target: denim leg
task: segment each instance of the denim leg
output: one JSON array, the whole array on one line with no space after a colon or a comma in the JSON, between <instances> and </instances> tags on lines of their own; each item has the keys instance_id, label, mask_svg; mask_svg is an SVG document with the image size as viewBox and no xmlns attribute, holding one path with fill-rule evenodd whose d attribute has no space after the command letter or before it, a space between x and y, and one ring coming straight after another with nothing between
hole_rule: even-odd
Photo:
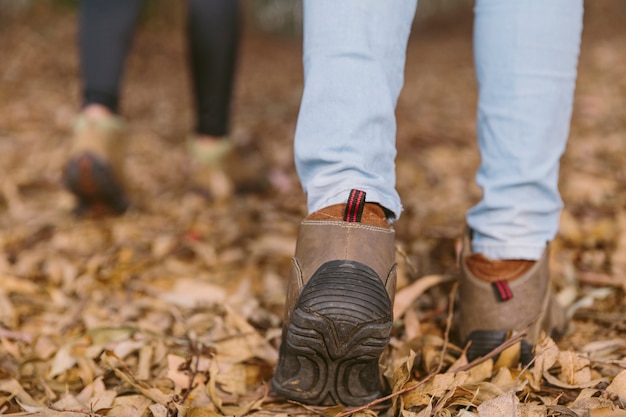
<instances>
[{"instance_id":1,"label":"denim leg","mask_svg":"<svg viewBox=\"0 0 626 417\"><path fill-rule=\"evenodd\" d=\"M482 200L468 212L467 221L474 232L473 250L493 259L539 259L547 242L554 238L557 231L562 203L558 189L559 160L565 148L569 131L582 28L583 0L477 0L475 11L474 42L476 71L479 87L478 120L478 139L482 161L476 179L483 192Z\"/></svg>"},{"instance_id":2,"label":"denim leg","mask_svg":"<svg viewBox=\"0 0 626 417\"><path fill-rule=\"evenodd\" d=\"M399 216L401 209L400 199L395 188L395 137L396 133L395 106L403 83L406 48L417 0L388 1L374 0L304 0L304 66L305 84L295 137L295 160L298 173L308 200L308 210L312 212L333 204L344 202L353 187L366 191L368 201L377 202Z\"/></svg>"}]
</instances>

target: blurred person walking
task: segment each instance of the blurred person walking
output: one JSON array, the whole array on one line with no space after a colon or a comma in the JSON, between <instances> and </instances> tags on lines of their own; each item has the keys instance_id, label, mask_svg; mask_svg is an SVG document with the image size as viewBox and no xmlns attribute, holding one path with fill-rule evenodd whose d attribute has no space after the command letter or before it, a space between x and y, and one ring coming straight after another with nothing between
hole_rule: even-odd
<instances>
[{"instance_id":1,"label":"blurred person walking","mask_svg":"<svg viewBox=\"0 0 626 417\"><path fill-rule=\"evenodd\" d=\"M82 106L74 126L71 152L64 170L64 181L67 187L78 199L77 212L93 211L122 214L130 204L125 185L124 160L127 141L125 123L120 111L120 94L124 68L142 5L142 0L81 0L80 7L78 36L81 71ZM228 136L230 108L239 38L239 5L237 0L187 0L187 39L195 108L195 127L187 142L190 159L198 178L206 168L211 169L219 166L232 149L232 143Z\"/></svg>"}]
</instances>

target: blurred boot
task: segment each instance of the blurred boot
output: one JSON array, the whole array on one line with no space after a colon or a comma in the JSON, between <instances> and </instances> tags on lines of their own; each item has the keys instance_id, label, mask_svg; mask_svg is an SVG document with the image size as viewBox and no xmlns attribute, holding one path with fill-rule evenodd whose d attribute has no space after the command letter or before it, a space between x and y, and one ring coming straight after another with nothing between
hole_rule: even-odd
<instances>
[{"instance_id":1,"label":"blurred boot","mask_svg":"<svg viewBox=\"0 0 626 417\"><path fill-rule=\"evenodd\" d=\"M88 212L95 214L122 214L128 207L128 202L125 195L124 184L123 159L126 143L124 123L119 116L109 115L104 117L92 118L82 115L77 118L74 128L72 149L68 161L65 166L63 176L65 185L76 197L78 202L76 210L79 215Z\"/></svg>"},{"instance_id":2,"label":"blurred boot","mask_svg":"<svg viewBox=\"0 0 626 417\"><path fill-rule=\"evenodd\" d=\"M266 170L259 155L242 155L242 150L235 147L232 140L227 137L216 139L203 139L192 135L187 142L187 148L191 166L190 183L192 190L211 199L220 201L226 200L237 192L260 191L265 190L269 184Z\"/></svg>"},{"instance_id":3,"label":"blurred boot","mask_svg":"<svg viewBox=\"0 0 626 417\"><path fill-rule=\"evenodd\" d=\"M188 137L187 146L191 166L190 179L192 190L216 200L224 200L230 197L234 192L234 185L224 168L229 165L228 159L233 155L234 147L231 140L227 138L222 138L217 140L199 139L194 136Z\"/></svg>"}]
</instances>

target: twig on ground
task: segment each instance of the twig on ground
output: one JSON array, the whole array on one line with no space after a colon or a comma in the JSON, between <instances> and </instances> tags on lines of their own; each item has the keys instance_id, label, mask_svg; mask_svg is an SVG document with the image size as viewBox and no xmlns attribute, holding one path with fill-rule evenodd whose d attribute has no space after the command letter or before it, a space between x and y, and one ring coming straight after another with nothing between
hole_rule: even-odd
<instances>
[{"instance_id":1,"label":"twig on ground","mask_svg":"<svg viewBox=\"0 0 626 417\"><path fill-rule=\"evenodd\" d=\"M70 413L83 414L89 417L106 417L105 415L94 412L93 410L89 411L83 410L69 409L61 408L57 408L51 405L47 405L49 409L57 412Z\"/></svg>"},{"instance_id":2,"label":"twig on ground","mask_svg":"<svg viewBox=\"0 0 626 417\"><path fill-rule=\"evenodd\" d=\"M179 403L183 404L188 397L196 386L194 383L196 376L200 373L199 368L199 364L201 352L202 349L198 347L198 342L189 338L189 344L190 352L185 361L179 366L178 370L186 372L188 376L188 384L187 388L184 393L180 399Z\"/></svg>"}]
</instances>

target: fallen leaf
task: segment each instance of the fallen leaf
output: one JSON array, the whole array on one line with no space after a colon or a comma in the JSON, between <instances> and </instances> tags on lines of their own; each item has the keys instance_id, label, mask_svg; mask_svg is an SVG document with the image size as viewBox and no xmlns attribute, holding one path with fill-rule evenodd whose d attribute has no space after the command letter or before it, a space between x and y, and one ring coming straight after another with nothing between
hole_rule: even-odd
<instances>
[{"instance_id":1,"label":"fallen leaf","mask_svg":"<svg viewBox=\"0 0 626 417\"><path fill-rule=\"evenodd\" d=\"M398 319L403 316L406 311L410 306L418 297L429 289L439 284L452 281L455 276L447 275L427 275L419 278L413 283L395 294L393 313L394 319Z\"/></svg>"},{"instance_id":2,"label":"fallen leaf","mask_svg":"<svg viewBox=\"0 0 626 417\"><path fill-rule=\"evenodd\" d=\"M513 392L507 392L497 397L482 403L477 407L480 417L504 417L502 416L514 417L521 416L519 408L519 400Z\"/></svg>"},{"instance_id":3,"label":"fallen leaf","mask_svg":"<svg viewBox=\"0 0 626 417\"><path fill-rule=\"evenodd\" d=\"M615 376L610 384L605 389L606 392L612 393L618 396L622 402L622 403L626 404L626 370L622 370L619 374Z\"/></svg>"},{"instance_id":4,"label":"fallen leaf","mask_svg":"<svg viewBox=\"0 0 626 417\"><path fill-rule=\"evenodd\" d=\"M559 375L559 379L573 386L581 386L588 383L591 379L591 375L590 362L588 358L572 351L560 351L557 360L561 368Z\"/></svg>"}]
</instances>

